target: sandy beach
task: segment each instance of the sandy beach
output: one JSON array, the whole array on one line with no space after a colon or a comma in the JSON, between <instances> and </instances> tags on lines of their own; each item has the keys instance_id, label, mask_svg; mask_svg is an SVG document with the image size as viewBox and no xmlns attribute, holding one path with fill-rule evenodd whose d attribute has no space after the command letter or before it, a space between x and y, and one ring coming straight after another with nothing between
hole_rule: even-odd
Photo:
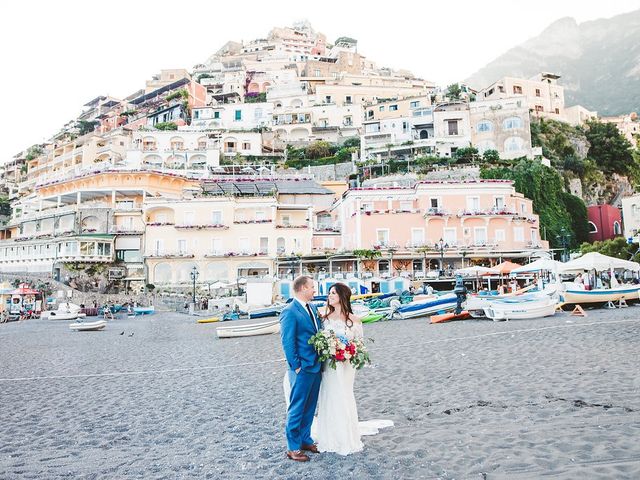
<instances>
[{"instance_id":1,"label":"sandy beach","mask_svg":"<svg viewBox=\"0 0 640 480\"><path fill-rule=\"evenodd\" d=\"M561 314L545 319L507 322L469 321L430 326L425 319L385 322L366 326L365 336L375 339L371 352L375 365L360 371L355 382L360 420L382 418L394 420L396 426L364 439L365 451L348 457L326 454L314 455L307 465L285 459L284 404L281 384L284 367L279 335L220 340L215 335L216 324L200 325L184 314L162 313L147 317L115 319L101 332L70 332L68 322L36 320L0 325L0 479L115 478L173 479L192 478L262 478L485 479L565 478L640 479L640 306L617 310L591 310L585 318Z\"/></svg>"}]
</instances>

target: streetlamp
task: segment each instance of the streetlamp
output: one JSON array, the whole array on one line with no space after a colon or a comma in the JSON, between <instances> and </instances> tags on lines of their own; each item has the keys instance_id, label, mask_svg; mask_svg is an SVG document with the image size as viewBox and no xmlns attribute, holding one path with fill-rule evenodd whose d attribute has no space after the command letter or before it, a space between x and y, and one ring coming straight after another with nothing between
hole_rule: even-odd
<instances>
[{"instance_id":1,"label":"streetlamp","mask_svg":"<svg viewBox=\"0 0 640 480\"><path fill-rule=\"evenodd\" d=\"M557 240L562 247L561 261L565 262L568 261L568 250L569 242L571 238L571 233L569 232L563 227L560 231L560 234L555 236Z\"/></svg>"},{"instance_id":2,"label":"streetlamp","mask_svg":"<svg viewBox=\"0 0 640 480\"><path fill-rule=\"evenodd\" d=\"M437 250L439 251L440 255L440 263L439 276L444 276L444 242L442 238L440 238L437 244Z\"/></svg>"},{"instance_id":3,"label":"streetlamp","mask_svg":"<svg viewBox=\"0 0 640 480\"><path fill-rule=\"evenodd\" d=\"M192 270L191 270L190 274L193 284L193 292L192 301L194 305L194 309L195 308L196 300L196 279L198 278L199 274L198 270L196 266L193 266Z\"/></svg>"}]
</instances>

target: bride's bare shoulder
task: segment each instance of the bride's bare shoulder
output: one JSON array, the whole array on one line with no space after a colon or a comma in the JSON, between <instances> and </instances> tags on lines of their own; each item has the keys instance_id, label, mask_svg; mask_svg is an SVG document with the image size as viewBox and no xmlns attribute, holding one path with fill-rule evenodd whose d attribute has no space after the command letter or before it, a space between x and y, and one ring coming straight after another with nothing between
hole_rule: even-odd
<instances>
[{"instance_id":1,"label":"bride's bare shoulder","mask_svg":"<svg viewBox=\"0 0 640 480\"><path fill-rule=\"evenodd\" d=\"M362 317L352 313L352 314L349 315L349 319L353 321L355 323L362 323Z\"/></svg>"}]
</instances>

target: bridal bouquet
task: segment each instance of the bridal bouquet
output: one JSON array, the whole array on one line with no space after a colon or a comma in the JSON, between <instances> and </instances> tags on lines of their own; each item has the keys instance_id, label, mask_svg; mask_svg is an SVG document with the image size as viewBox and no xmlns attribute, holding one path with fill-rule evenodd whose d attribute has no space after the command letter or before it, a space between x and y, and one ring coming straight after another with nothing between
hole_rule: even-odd
<instances>
[{"instance_id":1,"label":"bridal bouquet","mask_svg":"<svg viewBox=\"0 0 640 480\"><path fill-rule=\"evenodd\" d=\"M320 362L328 360L331 368L336 369L337 362L350 362L354 368L359 369L371 362L369 356L365 343L362 339L358 339L348 340L344 335L337 335L331 330L321 330L309 339L308 343L312 345L318 353Z\"/></svg>"}]
</instances>

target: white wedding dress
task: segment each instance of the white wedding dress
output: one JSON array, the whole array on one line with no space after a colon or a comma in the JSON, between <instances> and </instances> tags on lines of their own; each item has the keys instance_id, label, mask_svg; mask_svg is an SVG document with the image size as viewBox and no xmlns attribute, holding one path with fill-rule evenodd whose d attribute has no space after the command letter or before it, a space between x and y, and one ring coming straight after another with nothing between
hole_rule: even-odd
<instances>
[{"instance_id":1,"label":"white wedding dress","mask_svg":"<svg viewBox=\"0 0 640 480\"><path fill-rule=\"evenodd\" d=\"M317 415L312 425L311 436L316 441L319 451L337 453L341 455L347 455L361 451L363 447L361 435L376 435L380 428L393 426L393 422L389 420L373 420L359 423L355 398L353 390L356 370L349 362L337 362L335 371L326 363L323 368L318 401ZM360 323L355 324L349 329L342 320L329 320L323 322L323 330L332 330L338 335L344 335L350 340L363 337L363 329ZM284 384L285 398L288 404L289 392L288 375L285 375Z\"/></svg>"}]
</instances>

